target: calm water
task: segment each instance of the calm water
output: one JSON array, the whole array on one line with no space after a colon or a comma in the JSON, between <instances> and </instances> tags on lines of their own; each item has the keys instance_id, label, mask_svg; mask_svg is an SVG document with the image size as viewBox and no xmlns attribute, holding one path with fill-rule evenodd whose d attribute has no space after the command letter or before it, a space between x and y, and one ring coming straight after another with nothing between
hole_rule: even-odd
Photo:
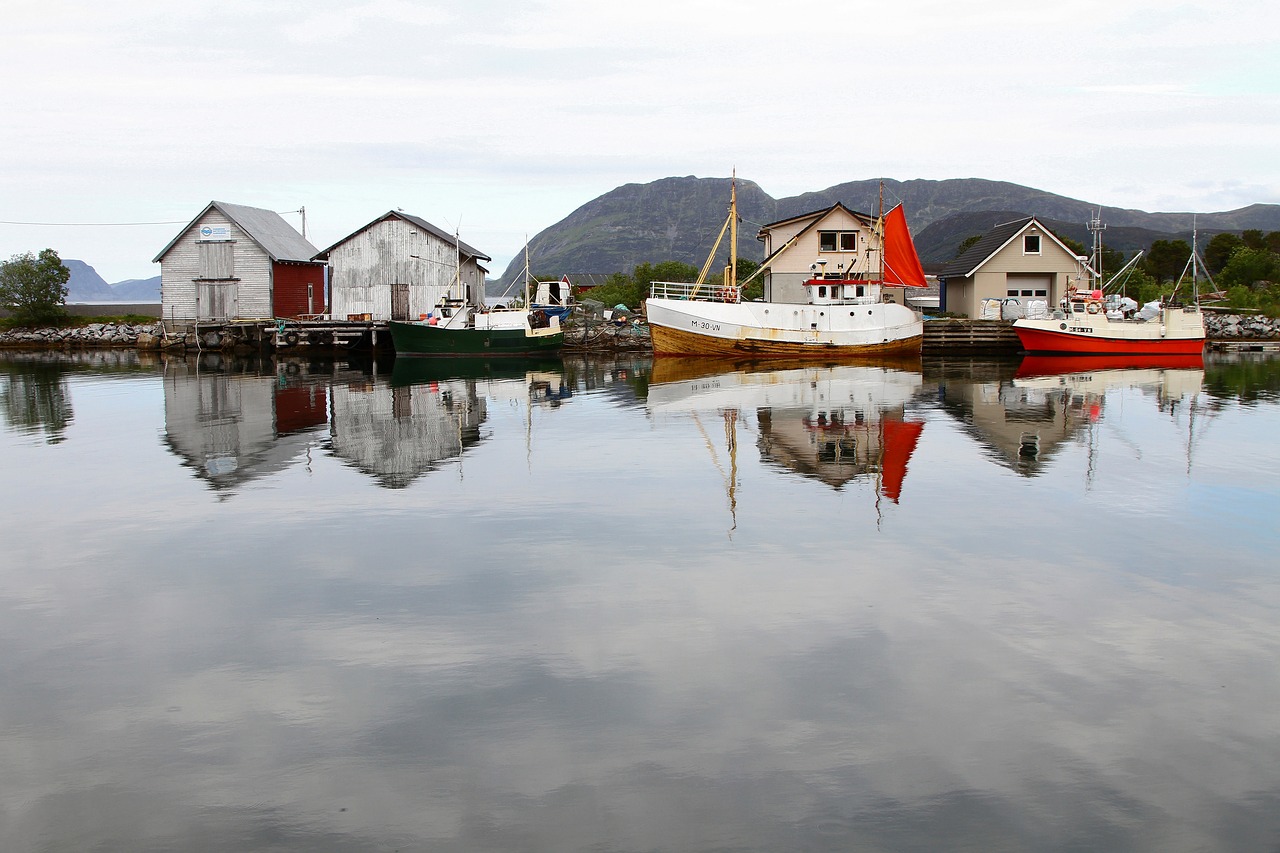
<instances>
[{"instance_id":1,"label":"calm water","mask_svg":"<svg viewBox=\"0 0 1280 853\"><path fill-rule=\"evenodd\" d=\"M1280 360L1219 358L1193 368L1055 371L1055 365L962 362L722 373L678 363L467 365L148 360L129 354L71 357L0 355L0 849L7 851L822 851L1276 851L1280 838Z\"/></svg>"}]
</instances>

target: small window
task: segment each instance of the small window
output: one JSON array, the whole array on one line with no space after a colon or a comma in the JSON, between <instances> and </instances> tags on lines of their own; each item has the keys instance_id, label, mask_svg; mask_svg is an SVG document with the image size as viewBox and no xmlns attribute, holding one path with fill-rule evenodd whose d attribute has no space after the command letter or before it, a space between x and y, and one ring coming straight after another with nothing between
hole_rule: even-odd
<instances>
[{"instance_id":1,"label":"small window","mask_svg":"<svg viewBox=\"0 0 1280 853\"><path fill-rule=\"evenodd\" d=\"M819 231L819 251L824 252L852 252L857 250L858 231Z\"/></svg>"},{"instance_id":2,"label":"small window","mask_svg":"<svg viewBox=\"0 0 1280 853\"><path fill-rule=\"evenodd\" d=\"M1008 289L1006 292L1006 296L1011 297L1015 297L1019 295L1018 289Z\"/></svg>"},{"instance_id":3,"label":"small window","mask_svg":"<svg viewBox=\"0 0 1280 853\"><path fill-rule=\"evenodd\" d=\"M818 286L818 296L821 298L825 298L827 294L827 290L826 286Z\"/></svg>"},{"instance_id":4,"label":"small window","mask_svg":"<svg viewBox=\"0 0 1280 853\"><path fill-rule=\"evenodd\" d=\"M1036 255L1040 254L1041 249L1040 244L1040 236L1035 234L1024 235L1024 254L1031 254Z\"/></svg>"},{"instance_id":5,"label":"small window","mask_svg":"<svg viewBox=\"0 0 1280 853\"><path fill-rule=\"evenodd\" d=\"M1033 296L1033 291L1030 289L1023 289L1019 295L1025 297L1029 297Z\"/></svg>"},{"instance_id":6,"label":"small window","mask_svg":"<svg viewBox=\"0 0 1280 853\"><path fill-rule=\"evenodd\" d=\"M1047 297L1047 289L1035 289L1034 295L1038 297Z\"/></svg>"}]
</instances>

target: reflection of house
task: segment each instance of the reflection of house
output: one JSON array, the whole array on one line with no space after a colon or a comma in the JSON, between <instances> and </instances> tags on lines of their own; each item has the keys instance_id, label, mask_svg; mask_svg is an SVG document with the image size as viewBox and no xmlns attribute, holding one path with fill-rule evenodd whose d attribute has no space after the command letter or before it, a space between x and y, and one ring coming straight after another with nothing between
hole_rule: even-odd
<instances>
[{"instance_id":1,"label":"reflection of house","mask_svg":"<svg viewBox=\"0 0 1280 853\"><path fill-rule=\"evenodd\" d=\"M202 320L222 320L291 317L325 311L325 264L313 260L317 249L273 211L213 201L153 259L161 264L163 319L183 323Z\"/></svg>"},{"instance_id":2,"label":"reflection of house","mask_svg":"<svg viewBox=\"0 0 1280 853\"><path fill-rule=\"evenodd\" d=\"M1135 388L1153 396L1162 411L1199 393L1203 376L1203 368L1160 367L1092 368L1087 356L1062 359L1027 357L1010 379L946 381L939 385L943 408L960 422L970 434L987 448L991 458L1016 472L1035 477L1066 444L1088 433L1105 417L1108 391Z\"/></svg>"},{"instance_id":3,"label":"reflection of house","mask_svg":"<svg viewBox=\"0 0 1280 853\"><path fill-rule=\"evenodd\" d=\"M433 310L448 294L478 306L483 305L485 270L479 263L490 258L421 218L392 210L317 255L329 261L333 317L341 319L353 315L369 315L376 321L416 319Z\"/></svg>"},{"instance_id":4,"label":"reflection of house","mask_svg":"<svg viewBox=\"0 0 1280 853\"><path fill-rule=\"evenodd\" d=\"M900 495L907 464L917 444L924 423L903 420L903 411L865 410L844 407L814 411L778 409L758 409L757 415L760 432L759 447L763 459L805 476L819 480L837 489L854 479L874 480L884 495L896 502Z\"/></svg>"},{"instance_id":5,"label":"reflection of house","mask_svg":"<svg viewBox=\"0 0 1280 853\"><path fill-rule=\"evenodd\" d=\"M465 448L480 440L480 424L486 419L485 399L476 395L475 380L451 380L405 385L369 381L334 385L333 390L331 441L334 455L347 461L359 470L371 475L382 485L389 488L402 488L443 461L458 458Z\"/></svg>"},{"instance_id":6,"label":"reflection of house","mask_svg":"<svg viewBox=\"0 0 1280 853\"><path fill-rule=\"evenodd\" d=\"M1047 301L1051 306L1066 294L1069 285L1085 272L1085 261L1059 240L1033 216L996 226L960 256L946 265L940 273L942 310L978 319L983 299L1017 297L1024 305L1031 299Z\"/></svg>"},{"instance_id":7,"label":"reflection of house","mask_svg":"<svg viewBox=\"0 0 1280 853\"><path fill-rule=\"evenodd\" d=\"M282 382L277 376L204 369L197 359L169 360L164 375L166 443L197 475L218 490L231 489L247 481L284 470L303 455L316 438L311 434L327 422L327 386L319 382Z\"/></svg>"},{"instance_id":8,"label":"reflection of house","mask_svg":"<svg viewBox=\"0 0 1280 853\"><path fill-rule=\"evenodd\" d=\"M764 244L766 270L763 274L765 301L806 303L810 300L803 282L816 277L878 277L881 271L880 238L872 216L850 210L839 202L831 207L763 225L756 238ZM903 288L884 287L885 298L904 304Z\"/></svg>"}]
</instances>

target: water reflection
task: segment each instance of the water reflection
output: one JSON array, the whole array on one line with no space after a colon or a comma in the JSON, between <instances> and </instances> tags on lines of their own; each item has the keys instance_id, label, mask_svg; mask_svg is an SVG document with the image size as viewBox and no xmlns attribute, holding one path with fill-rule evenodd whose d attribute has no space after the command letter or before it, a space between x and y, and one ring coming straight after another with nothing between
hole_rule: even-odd
<instances>
[{"instance_id":1,"label":"water reflection","mask_svg":"<svg viewBox=\"0 0 1280 853\"><path fill-rule=\"evenodd\" d=\"M224 496L232 494L244 483L280 472L311 452L328 417L329 373L312 374L301 361L237 358L209 354L164 360L165 443L195 475Z\"/></svg>"},{"instance_id":2,"label":"water reflection","mask_svg":"<svg viewBox=\"0 0 1280 853\"><path fill-rule=\"evenodd\" d=\"M67 382L65 376L68 368L62 360L36 354L12 356L0 361L4 383L0 390L0 409L9 428L24 434L43 433L48 444L55 444L64 440L66 431L74 416Z\"/></svg>"},{"instance_id":3,"label":"water reflection","mask_svg":"<svg viewBox=\"0 0 1280 853\"><path fill-rule=\"evenodd\" d=\"M488 418L489 405L507 403L525 406L557 407L573 396L559 361L404 358L395 360L389 382L367 377L334 383L330 446L333 454L371 477L383 488L402 489L447 461L460 459L465 451L485 440L481 428Z\"/></svg>"},{"instance_id":4,"label":"water reflection","mask_svg":"<svg viewBox=\"0 0 1280 853\"><path fill-rule=\"evenodd\" d=\"M144 381L114 382L104 368L63 374L76 420L56 447L0 432L7 510L0 513L0 757L0 850L691 850L1271 850L1280 828L1280 747L1273 729L1280 688L1280 584L1276 572L1280 407L1272 392L1280 367L1207 362L1200 392L1195 371L1033 370L1022 362L710 370L680 375L647 361L400 370L376 363L209 360L144 366ZM1036 429L1059 469L1018 477L984 459L987 417L1014 436ZM1143 459L1113 453L1092 490L1081 491L1073 472L1099 433L1141 443ZM894 504L888 423L921 424ZM430 475L407 488L379 488L426 465L433 446L467 477ZM1212 411L1190 473L1178 465L1191 415ZM270 466L303 436L314 440L306 477ZM1053 446L1046 411L1084 425ZM474 443L445 442L463 414L477 427ZM1012 413L964 408L990 390ZM868 495L895 521L878 530ZM741 524L726 542L725 505ZM1091 521L1075 539L1062 520ZM407 453L403 468L378 453Z\"/></svg>"},{"instance_id":5,"label":"water reflection","mask_svg":"<svg viewBox=\"0 0 1280 853\"><path fill-rule=\"evenodd\" d=\"M838 490L855 480L873 483L877 494L897 503L909 463L924 427L923 420L906 417L907 404L922 393L921 372L894 365L868 364L727 367L703 360L661 359L656 362L646 401L651 413L686 413L706 436L702 413L716 412L725 422L725 445L731 466L736 466L737 424L741 418L753 416L758 433L756 444L762 460L771 467L825 483ZM730 489L737 483L736 470L724 473Z\"/></svg>"},{"instance_id":6,"label":"water reflection","mask_svg":"<svg viewBox=\"0 0 1280 853\"><path fill-rule=\"evenodd\" d=\"M979 376L971 369L943 369L934 374L940 403L986 451L988 458L1017 473L1034 477L1044 472L1063 447L1080 440L1090 443L1095 429L1105 418L1108 393L1133 388L1151 397L1157 410L1176 418L1184 408L1194 411L1204 382L1205 370L1200 356L1151 357L1115 356L1103 358L1029 356L1017 362L1000 362L986 365Z\"/></svg>"}]
</instances>

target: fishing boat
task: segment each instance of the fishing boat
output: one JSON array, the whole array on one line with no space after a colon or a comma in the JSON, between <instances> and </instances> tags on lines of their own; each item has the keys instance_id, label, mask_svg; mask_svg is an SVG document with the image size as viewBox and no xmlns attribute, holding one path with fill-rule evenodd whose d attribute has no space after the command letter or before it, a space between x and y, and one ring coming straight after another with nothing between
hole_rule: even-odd
<instances>
[{"instance_id":1,"label":"fishing boat","mask_svg":"<svg viewBox=\"0 0 1280 853\"><path fill-rule=\"evenodd\" d=\"M850 253L850 264L828 273L828 261L820 256L810 267L810 277L803 282L804 301L744 300L737 276L737 180L733 180L728 218L700 275L695 283L654 282L645 306L655 356L707 356L765 358L799 358L850 355L919 353L923 334L922 315L910 307L885 300L883 287L926 287L924 274L900 204L871 223L872 238L865 252ZM705 279L727 229L730 234L730 257L721 283L708 284ZM804 245L799 241L819 238L807 228L791 238L751 276L762 274L784 251Z\"/></svg>"},{"instance_id":2,"label":"fishing boat","mask_svg":"<svg viewBox=\"0 0 1280 853\"><path fill-rule=\"evenodd\" d=\"M527 275L524 306L482 309L463 299L455 298L450 294L430 312L416 321L390 321L389 328L397 355L416 356L524 356L557 352L562 347L564 338L559 315L529 306Z\"/></svg>"},{"instance_id":3,"label":"fishing boat","mask_svg":"<svg viewBox=\"0 0 1280 853\"><path fill-rule=\"evenodd\" d=\"M1117 295L1108 296L1101 284L1101 231L1106 227L1095 217L1089 225L1094 237L1093 260L1086 272L1094 281L1084 287L1072 287L1056 309L1041 316L1016 319L1012 325L1025 352L1070 355L1141 354L1154 355L1194 355L1202 352L1206 336L1204 322L1198 300L1197 271L1204 267L1194 246L1188 263L1192 276L1193 303L1184 305L1175 301L1177 287L1170 299L1150 302L1138 309L1134 302L1131 310L1125 310Z\"/></svg>"}]
</instances>

